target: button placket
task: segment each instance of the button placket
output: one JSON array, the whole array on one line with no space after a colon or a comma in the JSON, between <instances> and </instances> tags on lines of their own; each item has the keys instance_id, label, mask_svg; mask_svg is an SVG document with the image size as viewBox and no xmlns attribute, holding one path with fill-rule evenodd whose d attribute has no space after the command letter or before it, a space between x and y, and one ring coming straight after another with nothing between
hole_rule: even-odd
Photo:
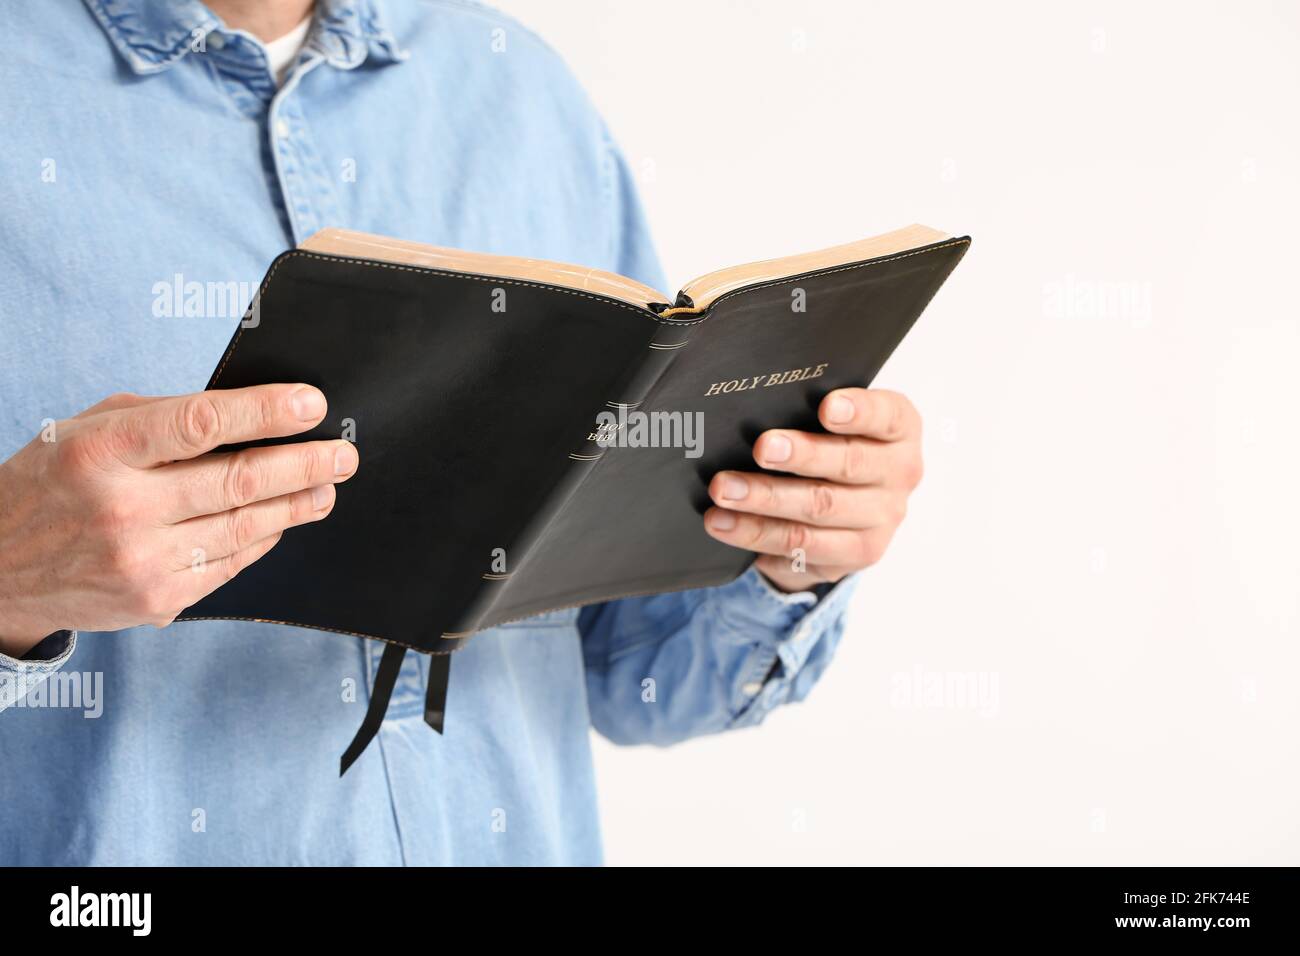
<instances>
[{"instance_id":1,"label":"button placket","mask_svg":"<svg viewBox=\"0 0 1300 956\"><path fill-rule=\"evenodd\" d=\"M287 89L273 100L268 121L268 133L279 185L289 216L295 243L300 242L325 225L338 224L338 210L333 183L327 175L305 118L293 100L293 89Z\"/></svg>"},{"instance_id":2,"label":"button placket","mask_svg":"<svg viewBox=\"0 0 1300 956\"><path fill-rule=\"evenodd\" d=\"M274 101L268 119L268 132L278 187L288 213L295 242L299 242L314 230L314 212L302 180L300 157L290 124L281 114L282 108L278 101Z\"/></svg>"}]
</instances>

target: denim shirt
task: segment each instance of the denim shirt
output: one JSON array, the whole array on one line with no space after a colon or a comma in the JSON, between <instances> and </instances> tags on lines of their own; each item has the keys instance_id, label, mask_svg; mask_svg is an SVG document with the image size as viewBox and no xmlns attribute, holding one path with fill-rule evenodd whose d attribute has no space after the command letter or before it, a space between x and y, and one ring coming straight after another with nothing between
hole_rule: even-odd
<instances>
[{"instance_id":1,"label":"denim shirt","mask_svg":"<svg viewBox=\"0 0 1300 956\"><path fill-rule=\"evenodd\" d=\"M553 51L507 17L461 0L319 2L308 41L280 88L267 70L264 46L191 0L60 0L0 7L0 180L0 461L42 430L119 390L158 395L200 391L270 259L323 226L339 226L447 246L589 264L665 287L627 168L590 103ZM337 760L363 717L381 643L267 623L204 622L52 637L21 660L0 656L0 864L587 864L601 861L590 729L620 744L663 744L758 723L778 705L803 698L825 668L841 635L847 583L817 597L776 593L752 570L730 585L554 612L478 634L454 659L445 736L421 721L428 658L408 654L378 738L343 779Z\"/></svg>"}]
</instances>

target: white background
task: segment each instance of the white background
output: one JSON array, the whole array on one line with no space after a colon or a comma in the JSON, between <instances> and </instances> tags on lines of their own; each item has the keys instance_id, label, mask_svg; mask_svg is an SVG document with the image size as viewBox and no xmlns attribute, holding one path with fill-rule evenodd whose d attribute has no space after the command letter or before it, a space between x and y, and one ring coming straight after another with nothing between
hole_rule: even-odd
<instances>
[{"instance_id":1,"label":"white background","mask_svg":"<svg viewBox=\"0 0 1300 956\"><path fill-rule=\"evenodd\" d=\"M720 266L845 242L917 221L974 238L971 251L876 383L908 393L926 418L927 476L885 562L865 573L836 662L805 703L776 712L763 727L660 750L596 745L609 863L943 863L1300 864L1297 677L1300 525L1298 433L1300 137L1300 5L1289 3L928 3L507 0L500 4L557 48L587 87L634 166L672 287ZM904 690L952 675L984 675L986 699L967 704L953 696L908 702Z\"/></svg>"}]
</instances>

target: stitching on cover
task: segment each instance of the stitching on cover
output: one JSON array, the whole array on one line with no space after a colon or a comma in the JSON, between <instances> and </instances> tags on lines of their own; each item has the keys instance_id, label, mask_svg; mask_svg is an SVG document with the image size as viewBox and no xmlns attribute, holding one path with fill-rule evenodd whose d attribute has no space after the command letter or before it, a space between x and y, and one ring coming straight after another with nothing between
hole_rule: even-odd
<instances>
[{"instance_id":1,"label":"stitching on cover","mask_svg":"<svg viewBox=\"0 0 1300 956\"><path fill-rule=\"evenodd\" d=\"M210 615L212 616L184 616L176 618L179 622L225 620L276 624L307 628L376 640L410 649L420 653L443 655L450 654L460 649L463 645L448 650L438 651L427 650L414 645L375 635L319 625L254 617Z\"/></svg>"},{"instance_id":2,"label":"stitching on cover","mask_svg":"<svg viewBox=\"0 0 1300 956\"><path fill-rule=\"evenodd\" d=\"M710 311L723 301L736 296L782 285L791 284L811 278L878 265L959 245L969 244L969 238L962 238L921 249L882 258L871 259L858 263L826 270L809 272L797 276L779 279L735 290L725 294L712 302L707 308Z\"/></svg>"},{"instance_id":3,"label":"stitching on cover","mask_svg":"<svg viewBox=\"0 0 1300 956\"><path fill-rule=\"evenodd\" d=\"M574 290L504 278L386 263L348 257L335 257L297 250L291 252L275 263L258 293L259 298L266 293L281 263L298 255L323 261L350 261L366 266L427 274L438 273L477 281L501 283L538 289L543 291L573 295L612 305L670 327L686 327L704 321L708 312L722 302L740 295L796 282L807 278L834 274L883 264L963 244L969 244L969 239L964 238L921 249L822 271L818 271L750 286L727 293L712 302L698 319L688 322L666 321L659 315L622 303ZM243 323L212 379L210 386L215 385L220 378L243 333ZM678 310L670 309L663 314L670 314Z\"/></svg>"},{"instance_id":4,"label":"stitching on cover","mask_svg":"<svg viewBox=\"0 0 1300 956\"><path fill-rule=\"evenodd\" d=\"M258 292L258 299L266 294L273 279L281 264L292 258L302 256L323 261L344 261L377 268L383 268L420 274L440 274L478 281L535 288L543 291L573 295L612 305L670 327L685 327L703 321L703 317L690 322L679 322L664 320L652 312L610 299L570 289L518 280L445 270L439 270L340 256L327 256L300 250L294 250L276 262ZM245 328L241 321L240 329L229 347L208 387L216 386L242 335Z\"/></svg>"},{"instance_id":5,"label":"stitching on cover","mask_svg":"<svg viewBox=\"0 0 1300 956\"><path fill-rule=\"evenodd\" d=\"M959 239L923 249L897 254L889 257L872 259L851 265L825 270L802 273L798 276L781 278L735 290L720 296L703 309L688 307L674 307L659 313L660 318L677 314L685 314L702 315L721 302L738 295L801 280L880 264L961 244L969 244L969 239ZM680 324L697 324L684 322Z\"/></svg>"},{"instance_id":6,"label":"stitching on cover","mask_svg":"<svg viewBox=\"0 0 1300 956\"><path fill-rule=\"evenodd\" d=\"M507 284L573 295L617 306L644 317L660 321L658 316L648 310L640 308L608 298L558 286L493 276L421 267L342 256L328 256L307 251L295 250L286 259L295 256L302 256L323 261L348 261L367 266L423 274L440 274L497 284Z\"/></svg>"}]
</instances>

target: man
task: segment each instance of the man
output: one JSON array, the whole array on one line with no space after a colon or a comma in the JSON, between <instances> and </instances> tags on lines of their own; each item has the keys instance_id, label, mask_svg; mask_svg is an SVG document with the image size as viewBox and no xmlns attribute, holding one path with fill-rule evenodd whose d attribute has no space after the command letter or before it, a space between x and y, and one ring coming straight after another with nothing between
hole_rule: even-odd
<instances>
[{"instance_id":1,"label":"man","mask_svg":"<svg viewBox=\"0 0 1300 956\"><path fill-rule=\"evenodd\" d=\"M240 313L229 288L256 281L275 254L327 224L477 250L580 262L663 285L626 167L592 108L553 52L509 19L466 2L258 0L88 0L6 7L0 15L6 201L1 209L0 323L0 735L0 864L266 864L595 863L601 859L588 728L621 743L663 743L760 722L776 705L803 698L826 666L840 637L849 575L881 557L920 473L919 417L901 395L848 388L827 397L819 414L830 435L768 431L755 444L755 460L789 477L734 472L713 477L705 526L719 540L760 553L756 567L729 586L556 612L480 634L457 657L446 736L432 734L421 718L428 659L408 654L377 740L342 780L337 755L358 725L382 647L376 642L265 623L220 621L167 625L178 612L264 554L295 525L324 519L362 461L347 441L295 443L225 455L211 450L232 441L303 433L323 418L329 397L297 382L198 396ZM208 556L204 574L190 572L196 547ZM655 679L654 701L642 700L644 679Z\"/></svg>"}]
</instances>

